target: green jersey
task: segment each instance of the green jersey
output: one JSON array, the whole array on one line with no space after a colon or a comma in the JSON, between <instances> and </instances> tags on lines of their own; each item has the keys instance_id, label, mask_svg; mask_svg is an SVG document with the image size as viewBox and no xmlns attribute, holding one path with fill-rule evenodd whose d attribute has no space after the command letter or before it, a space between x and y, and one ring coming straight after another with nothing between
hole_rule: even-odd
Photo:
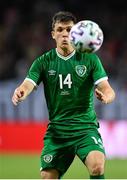
<instances>
[{"instance_id":1,"label":"green jersey","mask_svg":"<svg viewBox=\"0 0 127 180\"><path fill-rule=\"evenodd\" d=\"M30 69L27 76L27 80L30 80L35 85L39 85L42 81L44 85L44 90L49 114L49 118L50 122L48 128L47 135L49 134L57 137L65 137L65 136L69 137L74 135L79 135L83 133L88 129L93 128L97 128L98 124L95 111L94 109L93 100L94 85L95 85L107 78L106 73L97 55L93 53L80 53L75 51L67 57L62 56L58 53L56 49L52 49L35 60Z\"/></svg>"}]
</instances>

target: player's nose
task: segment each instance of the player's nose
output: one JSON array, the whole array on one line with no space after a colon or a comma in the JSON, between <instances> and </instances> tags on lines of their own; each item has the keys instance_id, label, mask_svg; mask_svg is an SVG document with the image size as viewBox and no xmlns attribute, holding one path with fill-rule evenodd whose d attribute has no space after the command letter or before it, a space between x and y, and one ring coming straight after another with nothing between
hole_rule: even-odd
<instances>
[{"instance_id":1,"label":"player's nose","mask_svg":"<svg viewBox=\"0 0 127 180\"><path fill-rule=\"evenodd\" d=\"M63 32L63 36L68 36L69 34L69 32L65 29Z\"/></svg>"}]
</instances>

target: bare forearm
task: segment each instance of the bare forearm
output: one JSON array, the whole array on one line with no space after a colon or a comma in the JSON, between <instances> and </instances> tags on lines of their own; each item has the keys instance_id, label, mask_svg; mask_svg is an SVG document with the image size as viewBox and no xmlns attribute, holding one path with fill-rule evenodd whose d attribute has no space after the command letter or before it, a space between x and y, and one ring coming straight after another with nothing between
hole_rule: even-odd
<instances>
[{"instance_id":1,"label":"bare forearm","mask_svg":"<svg viewBox=\"0 0 127 180\"><path fill-rule=\"evenodd\" d=\"M30 82L25 80L24 80L22 84L18 87L16 88L12 97L12 101L14 105L18 105L18 103L26 99L28 95L32 92L35 86Z\"/></svg>"},{"instance_id":2,"label":"bare forearm","mask_svg":"<svg viewBox=\"0 0 127 180\"><path fill-rule=\"evenodd\" d=\"M113 102L113 101L115 98L115 93L113 89L109 84L108 81L104 81L100 83L97 85L97 86L95 90L95 94L97 98L98 99L103 103L108 104L112 102Z\"/></svg>"},{"instance_id":3,"label":"bare forearm","mask_svg":"<svg viewBox=\"0 0 127 180\"><path fill-rule=\"evenodd\" d=\"M23 96L24 99L32 92L34 88L33 84L31 84L31 82L24 80L24 81L18 88L24 91L24 98Z\"/></svg>"},{"instance_id":4,"label":"bare forearm","mask_svg":"<svg viewBox=\"0 0 127 180\"><path fill-rule=\"evenodd\" d=\"M111 90L106 90L108 91L104 92L105 97L106 95L106 102L107 100L106 104L112 103L114 101L115 97L115 93L113 89Z\"/></svg>"}]
</instances>

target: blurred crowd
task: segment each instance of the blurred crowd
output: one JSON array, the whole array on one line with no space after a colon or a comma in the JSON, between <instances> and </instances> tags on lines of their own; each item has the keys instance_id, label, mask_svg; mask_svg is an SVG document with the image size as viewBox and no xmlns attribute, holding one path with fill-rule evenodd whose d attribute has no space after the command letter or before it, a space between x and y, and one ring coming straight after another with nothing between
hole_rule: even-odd
<instances>
[{"instance_id":1,"label":"blurred crowd","mask_svg":"<svg viewBox=\"0 0 127 180\"><path fill-rule=\"evenodd\" d=\"M36 58L51 48L56 47L51 37L51 24L52 16L58 11L63 10L70 11L76 16L78 21L84 19L88 20L92 20L98 23L102 29L104 33L104 40L103 44L101 48L97 53L102 61L110 79L111 79L113 85L118 93L119 102L115 104L115 111L112 117L116 118L114 114L116 114L117 110L121 108L121 114L117 112L117 117L127 117L127 115L125 115L126 109L121 107L126 107L125 106L125 97L127 86L127 80L126 76L127 72L127 38L126 34L127 30L127 7L122 0L118 2L112 0L110 1L100 1L96 0L92 1L86 0L85 1L79 0L70 0L68 1L64 0L60 1L56 0L33 0L29 1L21 0L15 0L11 1L7 0L1 0L0 3L0 83L11 81L15 81L19 79L23 79L26 75L27 70L30 66L35 58ZM104 115L104 110L99 112ZM3 106L1 100L1 108ZM113 109L109 107L108 114L110 109ZM122 110L125 109L123 114ZM1 90L3 94L3 90L1 89ZM110 118L112 116L109 114Z\"/></svg>"},{"instance_id":2,"label":"blurred crowd","mask_svg":"<svg viewBox=\"0 0 127 180\"><path fill-rule=\"evenodd\" d=\"M73 0L66 1L38 0L35 1L31 0L30 2L23 0L13 0L13 2L1 0L0 21L0 80L2 81L14 78L21 77L25 76L26 71L36 57L37 57L54 46L54 42L52 40L50 35L51 29L51 20L54 13L60 10L66 10L70 11L76 15L78 20L86 19L90 19L95 21L100 24L104 32L104 42L101 48L98 53L110 77L116 79L121 83L126 82L127 64L127 43L126 38L127 26L126 22L127 16L126 6L122 3L113 3L94 1L95 2L90 2L86 0L84 5L82 5L82 1L78 0L72 1Z\"/></svg>"}]
</instances>

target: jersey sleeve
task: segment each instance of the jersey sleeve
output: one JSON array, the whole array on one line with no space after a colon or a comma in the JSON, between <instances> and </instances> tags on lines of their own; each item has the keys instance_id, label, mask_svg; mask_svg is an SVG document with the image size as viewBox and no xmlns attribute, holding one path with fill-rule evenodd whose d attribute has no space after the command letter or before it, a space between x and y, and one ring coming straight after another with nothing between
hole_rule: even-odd
<instances>
[{"instance_id":1,"label":"jersey sleeve","mask_svg":"<svg viewBox=\"0 0 127 180\"><path fill-rule=\"evenodd\" d=\"M93 75L94 84L96 85L101 82L101 81L109 79L108 78L108 77L104 68L98 56L96 55L95 55L92 61L93 65L93 72L92 77Z\"/></svg>"},{"instance_id":2,"label":"jersey sleeve","mask_svg":"<svg viewBox=\"0 0 127 180\"><path fill-rule=\"evenodd\" d=\"M37 86L41 83L42 79L42 71L43 67L42 69L42 64L40 60L42 60L42 57L40 57L36 59L31 66L27 74L26 79L27 80L31 81L35 86Z\"/></svg>"}]
</instances>

